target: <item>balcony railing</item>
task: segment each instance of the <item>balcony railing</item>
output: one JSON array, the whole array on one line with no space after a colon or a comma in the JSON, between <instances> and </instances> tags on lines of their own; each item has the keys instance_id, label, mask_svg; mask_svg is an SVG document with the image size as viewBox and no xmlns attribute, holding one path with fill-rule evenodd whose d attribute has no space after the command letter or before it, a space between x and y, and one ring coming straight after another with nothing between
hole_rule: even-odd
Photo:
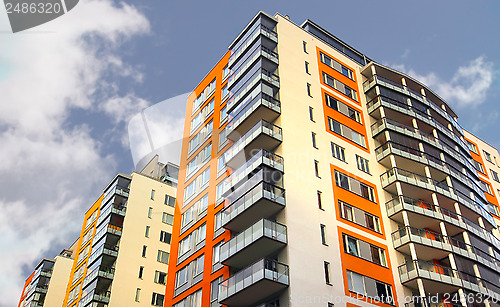
<instances>
[{"instance_id":1,"label":"balcony railing","mask_svg":"<svg viewBox=\"0 0 500 307\"><path fill-rule=\"evenodd\" d=\"M225 182L223 195L227 195L229 191L235 188L242 180L246 179L263 165L276 169L282 172L284 171L283 161L282 157L266 150L262 149L248 160L228 177Z\"/></svg>"},{"instance_id":2,"label":"balcony railing","mask_svg":"<svg viewBox=\"0 0 500 307\"><path fill-rule=\"evenodd\" d=\"M93 252L89 258L88 261L87 265L89 266L97 259L102 255L107 255L113 257L117 257L118 255L119 247L116 245L102 244L94 251Z\"/></svg>"},{"instance_id":3,"label":"balcony railing","mask_svg":"<svg viewBox=\"0 0 500 307\"><path fill-rule=\"evenodd\" d=\"M219 284L219 288L218 299L219 303L230 306L232 305L241 306L250 306L262 300L287 288L289 284L289 270L287 265L272 260L262 259L237 273Z\"/></svg>"},{"instance_id":4,"label":"balcony railing","mask_svg":"<svg viewBox=\"0 0 500 307\"><path fill-rule=\"evenodd\" d=\"M125 216L126 210L126 206L114 204L110 204L105 207L106 208L101 209L101 211L98 218L96 223L96 227L100 227L99 226L111 213L113 213L117 214L121 216Z\"/></svg>"},{"instance_id":5,"label":"balcony railing","mask_svg":"<svg viewBox=\"0 0 500 307\"><path fill-rule=\"evenodd\" d=\"M231 89L234 84L239 81L242 76L246 74L247 70L252 67L252 66L261 56L278 65L278 54L274 51L262 45L258 44L253 46L253 50L249 51L245 54L245 58L241 62L236 69L231 69L231 73L227 83L228 89Z\"/></svg>"},{"instance_id":6,"label":"balcony railing","mask_svg":"<svg viewBox=\"0 0 500 307\"><path fill-rule=\"evenodd\" d=\"M86 287L89 284L97 277L101 277L109 279L113 279L114 277L115 269L111 267L96 267L91 273L87 273L82 285L82 289Z\"/></svg>"},{"instance_id":7,"label":"balcony railing","mask_svg":"<svg viewBox=\"0 0 500 307\"><path fill-rule=\"evenodd\" d=\"M500 298L500 287L490 283L485 280L457 270L432 263L418 260L411 261L413 262L408 262L398 267L401 281L404 284L417 278L421 278L423 279L450 285L457 287L462 288L489 296L496 300ZM433 291L438 293L443 292L439 287L439 284L433 283ZM446 292L447 290L442 289Z\"/></svg>"},{"instance_id":8,"label":"balcony railing","mask_svg":"<svg viewBox=\"0 0 500 307\"><path fill-rule=\"evenodd\" d=\"M410 184L418 186L428 190L437 192L451 198L457 197L453 193L454 189L446 184L447 183L440 182L434 179L421 175L405 170L398 168L392 168L385 173L380 176L382 184L382 186L386 187L395 181L401 181Z\"/></svg>"},{"instance_id":9,"label":"balcony railing","mask_svg":"<svg viewBox=\"0 0 500 307\"><path fill-rule=\"evenodd\" d=\"M228 61L228 66L232 66L235 62L243 53L254 41L259 35L262 35L276 42L277 42L277 33L271 29L257 22L245 35L241 40L231 51L231 55Z\"/></svg>"},{"instance_id":10,"label":"balcony railing","mask_svg":"<svg viewBox=\"0 0 500 307\"><path fill-rule=\"evenodd\" d=\"M126 187L116 186L106 194L103 198L101 202L102 205L100 206L104 206L114 195L119 195L123 197L128 198L129 194L129 189Z\"/></svg>"},{"instance_id":11,"label":"balcony railing","mask_svg":"<svg viewBox=\"0 0 500 307\"><path fill-rule=\"evenodd\" d=\"M241 268L263 257L266 257L274 253L286 245L287 241L287 231L286 226L266 219L262 219L225 243L220 248L220 259L223 264L236 268Z\"/></svg>"},{"instance_id":12,"label":"balcony railing","mask_svg":"<svg viewBox=\"0 0 500 307\"><path fill-rule=\"evenodd\" d=\"M395 154L407 158L409 158L420 163L424 163L443 172L452 176L474 190L479 195L484 195L484 193L478 185L459 170L455 168L452 164L445 162L438 158L414 148L402 145L391 141L388 141L375 149L376 155L379 162L390 154Z\"/></svg>"},{"instance_id":13,"label":"balcony railing","mask_svg":"<svg viewBox=\"0 0 500 307\"><path fill-rule=\"evenodd\" d=\"M268 218L281 210L285 205L285 190L272 184L262 181L253 187L240 197L236 199L230 204L226 198L226 207L222 212L222 225L227 229L236 231L240 231L244 229L262 218Z\"/></svg>"},{"instance_id":14,"label":"balcony railing","mask_svg":"<svg viewBox=\"0 0 500 307\"><path fill-rule=\"evenodd\" d=\"M261 136L267 137L272 139L274 141L267 142L263 141L261 145L266 147L259 147L262 149L270 150L277 146L282 140L282 130L281 128L266 121L261 120L248 131L236 142L225 153L225 161L229 161L250 144Z\"/></svg>"},{"instance_id":15,"label":"balcony railing","mask_svg":"<svg viewBox=\"0 0 500 307\"><path fill-rule=\"evenodd\" d=\"M246 121L250 122L250 125L256 123L253 121L251 121L253 113L255 118L259 118L263 119L267 121L273 121L281 112L281 108L280 101L264 93L260 92L258 95L252 98L250 102L246 103L245 107L240 110L235 110L237 113L231 118L233 111L230 115L230 120L226 126L227 132L228 137L231 138L234 133L232 132L238 132L237 129L245 123L245 126L247 126ZM265 108L262 112L258 112L261 108Z\"/></svg>"},{"instance_id":16,"label":"balcony railing","mask_svg":"<svg viewBox=\"0 0 500 307\"><path fill-rule=\"evenodd\" d=\"M108 233L118 236L121 236L122 232L121 233L122 228L121 227L109 224L108 225L104 225L98 229L94 237L93 242L94 245L98 243L101 238L102 238Z\"/></svg>"}]
</instances>

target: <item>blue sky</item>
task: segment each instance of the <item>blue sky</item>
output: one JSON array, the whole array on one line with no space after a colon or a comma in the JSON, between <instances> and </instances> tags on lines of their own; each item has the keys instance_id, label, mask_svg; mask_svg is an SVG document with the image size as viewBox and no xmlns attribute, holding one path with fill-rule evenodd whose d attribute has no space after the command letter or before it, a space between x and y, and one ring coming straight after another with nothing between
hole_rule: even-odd
<instances>
[{"instance_id":1,"label":"blue sky","mask_svg":"<svg viewBox=\"0 0 500 307\"><path fill-rule=\"evenodd\" d=\"M227 50L227 46L259 10L272 14L279 12L299 24L309 18L376 61L409 73L428 83L436 92L444 97L459 115L461 125L496 147L500 147L498 101L500 97L499 71L500 61L499 21L500 1L334 1L172 1L158 0L115 2L111 0L81 0L80 4L63 17L23 33L11 34L5 11L0 9L0 146L0 223L1 273L4 278L0 281L1 307L17 304L23 281L36 263L44 256L52 257L74 240L81 226L83 213L95 200L106 184L117 172L128 173L133 170L127 132L128 121L143 108L171 97L190 92Z\"/></svg>"}]
</instances>

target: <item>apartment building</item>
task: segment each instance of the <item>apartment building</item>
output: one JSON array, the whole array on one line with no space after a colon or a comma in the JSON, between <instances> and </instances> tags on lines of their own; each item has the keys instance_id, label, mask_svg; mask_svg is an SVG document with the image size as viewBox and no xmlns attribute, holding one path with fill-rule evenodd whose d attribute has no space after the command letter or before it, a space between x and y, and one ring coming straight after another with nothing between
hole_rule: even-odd
<instances>
[{"instance_id":1,"label":"apartment building","mask_svg":"<svg viewBox=\"0 0 500 307\"><path fill-rule=\"evenodd\" d=\"M118 174L108 185L98 199L86 213L80 236L77 242L74 259L65 289L64 303L50 306L76 307L135 306L163 306L175 203L178 166L169 163L165 164L159 163L156 155L141 172L134 172L130 175Z\"/></svg>"},{"instance_id":2,"label":"apartment building","mask_svg":"<svg viewBox=\"0 0 500 307\"><path fill-rule=\"evenodd\" d=\"M457 121L457 116L445 101L418 80L374 61L309 20L299 26L280 14L272 16L260 11L229 46L229 50L194 90L187 103L169 268L164 306L392 306L496 306L500 295L500 242L496 228L498 223L498 151L463 130Z\"/></svg>"},{"instance_id":3,"label":"apartment building","mask_svg":"<svg viewBox=\"0 0 500 307\"><path fill-rule=\"evenodd\" d=\"M47 306L62 306L66 287L73 262L73 254L76 247L76 242L69 248L64 250L53 259L44 258L40 261L31 275L27 279L23 289L18 307Z\"/></svg>"}]
</instances>

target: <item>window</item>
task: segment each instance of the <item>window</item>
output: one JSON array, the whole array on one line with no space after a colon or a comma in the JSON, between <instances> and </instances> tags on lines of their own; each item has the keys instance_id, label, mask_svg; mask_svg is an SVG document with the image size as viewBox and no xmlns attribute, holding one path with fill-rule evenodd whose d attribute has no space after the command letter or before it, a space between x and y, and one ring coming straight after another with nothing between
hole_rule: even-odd
<instances>
[{"instance_id":1,"label":"window","mask_svg":"<svg viewBox=\"0 0 500 307\"><path fill-rule=\"evenodd\" d=\"M135 301L138 302L140 301L140 294L141 290L142 289L138 288L137 287L135 297Z\"/></svg>"},{"instance_id":2,"label":"window","mask_svg":"<svg viewBox=\"0 0 500 307\"><path fill-rule=\"evenodd\" d=\"M368 160L360 156L356 155L357 166L359 170L360 170L368 174L370 174Z\"/></svg>"},{"instance_id":3,"label":"window","mask_svg":"<svg viewBox=\"0 0 500 307\"><path fill-rule=\"evenodd\" d=\"M228 76L230 71L229 70L228 65L226 65L223 69L223 79L224 79Z\"/></svg>"},{"instance_id":4,"label":"window","mask_svg":"<svg viewBox=\"0 0 500 307\"><path fill-rule=\"evenodd\" d=\"M216 204L218 204L223 200L222 195L224 191L225 180L224 180L217 184L216 189Z\"/></svg>"},{"instance_id":5,"label":"window","mask_svg":"<svg viewBox=\"0 0 500 307\"><path fill-rule=\"evenodd\" d=\"M221 275L220 277L219 277L211 282L211 289L210 300L213 304L213 302L217 301L218 297L218 293L219 283L222 282L223 278ZM217 306L219 306L218 304Z\"/></svg>"},{"instance_id":6,"label":"window","mask_svg":"<svg viewBox=\"0 0 500 307\"><path fill-rule=\"evenodd\" d=\"M316 133L312 132L311 137L312 135L312 144L314 148L318 148L316 142Z\"/></svg>"},{"instance_id":7,"label":"window","mask_svg":"<svg viewBox=\"0 0 500 307\"><path fill-rule=\"evenodd\" d=\"M218 231L222 229L222 210L215 214L214 221L214 238L223 233L223 232Z\"/></svg>"},{"instance_id":8,"label":"window","mask_svg":"<svg viewBox=\"0 0 500 307\"><path fill-rule=\"evenodd\" d=\"M346 162L345 159L345 149L342 147L332 142L331 141L332 156L341 161Z\"/></svg>"},{"instance_id":9,"label":"window","mask_svg":"<svg viewBox=\"0 0 500 307\"><path fill-rule=\"evenodd\" d=\"M140 266L138 276L139 279L142 279L143 278L143 274L144 268L143 266Z\"/></svg>"},{"instance_id":10,"label":"window","mask_svg":"<svg viewBox=\"0 0 500 307\"><path fill-rule=\"evenodd\" d=\"M344 244L344 251L349 254L366 260L371 262L385 267L387 266L386 261L385 254L385 250L362 240L353 237L342 233Z\"/></svg>"},{"instance_id":11,"label":"window","mask_svg":"<svg viewBox=\"0 0 500 307\"><path fill-rule=\"evenodd\" d=\"M307 42L303 41L303 50L305 53L309 53L307 51Z\"/></svg>"},{"instance_id":12,"label":"window","mask_svg":"<svg viewBox=\"0 0 500 307\"><path fill-rule=\"evenodd\" d=\"M320 52L320 56L321 62L341 73L345 76L352 80L354 80L353 75L353 71L340 63L339 62Z\"/></svg>"},{"instance_id":13,"label":"window","mask_svg":"<svg viewBox=\"0 0 500 307\"><path fill-rule=\"evenodd\" d=\"M161 231L160 234L160 241L164 243L170 244L171 242L171 234L164 231Z\"/></svg>"},{"instance_id":14,"label":"window","mask_svg":"<svg viewBox=\"0 0 500 307\"><path fill-rule=\"evenodd\" d=\"M226 129L222 129L220 133L219 134L219 150L225 146L228 142L226 135Z\"/></svg>"},{"instance_id":15,"label":"window","mask_svg":"<svg viewBox=\"0 0 500 307\"><path fill-rule=\"evenodd\" d=\"M219 263L220 259L220 246L225 242L223 241L220 242L213 246L213 252L212 265Z\"/></svg>"},{"instance_id":16,"label":"window","mask_svg":"<svg viewBox=\"0 0 500 307\"><path fill-rule=\"evenodd\" d=\"M492 192L489 184L481 180L478 181L480 182L478 182L482 189L484 191L490 194L492 194Z\"/></svg>"},{"instance_id":17,"label":"window","mask_svg":"<svg viewBox=\"0 0 500 307\"><path fill-rule=\"evenodd\" d=\"M184 190L184 194L185 198L184 201L184 205L188 203L199 193L205 189L208 183L210 175L210 167L207 167L205 170L194 179L192 181Z\"/></svg>"},{"instance_id":18,"label":"window","mask_svg":"<svg viewBox=\"0 0 500 307\"><path fill-rule=\"evenodd\" d=\"M338 91L348 97L356 101L357 102L358 101L357 92L338 80L327 74L323 72L323 82L327 85Z\"/></svg>"},{"instance_id":19,"label":"window","mask_svg":"<svg viewBox=\"0 0 500 307\"><path fill-rule=\"evenodd\" d=\"M309 64L306 60L305 63L305 72L308 74L310 74L309 69Z\"/></svg>"},{"instance_id":20,"label":"window","mask_svg":"<svg viewBox=\"0 0 500 307\"><path fill-rule=\"evenodd\" d=\"M142 253L142 257L146 257L147 247L146 245L143 245Z\"/></svg>"},{"instance_id":21,"label":"window","mask_svg":"<svg viewBox=\"0 0 500 307\"><path fill-rule=\"evenodd\" d=\"M175 198L166 194L165 196L165 200L164 204L169 206L173 208L175 207Z\"/></svg>"},{"instance_id":22,"label":"window","mask_svg":"<svg viewBox=\"0 0 500 307\"><path fill-rule=\"evenodd\" d=\"M312 97L311 90L311 84L309 83L307 83L307 92L308 96Z\"/></svg>"},{"instance_id":23,"label":"window","mask_svg":"<svg viewBox=\"0 0 500 307\"><path fill-rule=\"evenodd\" d=\"M225 170L226 170L225 159L225 155L223 154L220 156L219 157L217 163L217 173L220 174Z\"/></svg>"},{"instance_id":24,"label":"window","mask_svg":"<svg viewBox=\"0 0 500 307\"><path fill-rule=\"evenodd\" d=\"M86 223L85 229L87 229L90 225L91 224L96 220L97 216L97 211L99 210L95 210L87 220Z\"/></svg>"},{"instance_id":25,"label":"window","mask_svg":"<svg viewBox=\"0 0 500 307\"><path fill-rule=\"evenodd\" d=\"M318 208L322 210L324 210L322 206L322 201L321 196L322 192L321 191L317 191L317 196Z\"/></svg>"},{"instance_id":26,"label":"window","mask_svg":"<svg viewBox=\"0 0 500 307\"><path fill-rule=\"evenodd\" d=\"M225 106L221 108L220 113L220 123L224 123L227 119L227 110L226 106Z\"/></svg>"},{"instance_id":27,"label":"window","mask_svg":"<svg viewBox=\"0 0 500 307\"><path fill-rule=\"evenodd\" d=\"M394 305L392 294L392 289L391 285L378 281L369 277L365 276L359 274L348 270L347 275L349 291L354 292L379 301L388 304Z\"/></svg>"},{"instance_id":28,"label":"window","mask_svg":"<svg viewBox=\"0 0 500 307\"><path fill-rule=\"evenodd\" d=\"M212 145L211 141L192 159L188 162L187 167L186 178L187 180L207 162L208 162L211 157Z\"/></svg>"},{"instance_id":29,"label":"window","mask_svg":"<svg viewBox=\"0 0 500 307\"><path fill-rule=\"evenodd\" d=\"M194 231L195 233L195 244L198 244L204 241L206 237L206 223L205 223L199 227Z\"/></svg>"},{"instance_id":30,"label":"window","mask_svg":"<svg viewBox=\"0 0 500 307\"><path fill-rule=\"evenodd\" d=\"M151 197L150 195L151 200L154 200L155 190L151 190Z\"/></svg>"},{"instance_id":31,"label":"window","mask_svg":"<svg viewBox=\"0 0 500 307\"><path fill-rule=\"evenodd\" d=\"M161 250L158 250L157 259L157 261L166 264L168 264L169 260L169 253Z\"/></svg>"},{"instance_id":32,"label":"window","mask_svg":"<svg viewBox=\"0 0 500 307\"><path fill-rule=\"evenodd\" d=\"M149 237L150 230L150 226L146 226L145 233L145 237Z\"/></svg>"},{"instance_id":33,"label":"window","mask_svg":"<svg viewBox=\"0 0 500 307\"><path fill-rule=\"evenodd\" d=\"M325 94L325 101L327 106L337 111L342 114L359 123L361 123L361 117L360 112L352 108L346 104L338 100L326 93Z\"/></svg>"},{"instance_id":34,"label":"window","mask_svg":"<svg viewBox=\"0 0 500 307\"><path fill-rule=\"evenodd\" d=\"M319 171L319 162L320 161L314 160L314 168L316 177L320 178Z\"/></svg>"},{"instance_id":35,"label":"window","mask_svg":"<svg viewBox=\"0 0 500 307\"><path fill-rule=\"evenodd\" d=\"M325 230L326 226L322 224L320 224L320 229L322 244L325 245L329 245L326 242L326 234Z\"/></svg>"},{"instance_id":36,"label":"window","mask_svg":"<svg viewBox=\"0 0 500 307\"><path fill-rule=\"evenodd\" d=\"M223 101L225 97L229 94L228 89L228 88L227 84L223 86L222 89L222 99ZM224 118L226 117L222 117L220 118ZM222 123L222 120L221 121Z\"/></svg>"},{"instance_id":37,"label":"window","mask_svg":"<svg viewBox=\"0 0 500 307\"><path fill-rule=\"evenodd\" d=\"M309 116L311 121L314 122L315 122L314 119L313 108L311 107L309 107Z\"/></svg>"},{"instance_id":38,"label":"window","mask_svg":"<svg viewBox=\"0 0 500 307\"><path fill-rule=\"evenodd\" d=\"M152 296L151 305L156 306L163 306L164 302L164 295L153 292Z\"/></svg>"},{"instance_id":39,"label":"window","mask_svg":"<svg viewBox=\"0 0 500 307\"><path fill-rule=\"evenodd\" d=\"M473 152L477 154L478 154L477 147L476 148L475 144L471 143L470 141L466 140L466 144L471 152Z\"/></svg>"},{"instance_id":40,"label":"window","mask_svg":"<svg viewBox=\"0 0 500 307\"><path fill-rule=\"evenodd\" d=\"M148 209L148 218L152 218L152 213L153 209L154 208L150 207Z\"/></svg>"},{"instance_id":41,"label":"window","mask_svg":"<svg viewBox=\"0 0 500 307\"><path fill-rule=\"evenodd\" d=\"M182 270L177 271L176 275L175 288L178 288L187 282L187 266L186 266L181 269Z\"/></svg>"},{"instance_id":42,"label":"window","mask_svg":"<svg viewBox=\"0 0 500 307\"><path fill-rule=\"evenodd\" d=\"M167 224L169 225L173 225L174 216L165 212L163 212L162 221L162 222Z\"/></svg>"},{"instance_id":43,"label":"window","mask_svg":"<svg viewBox=\"0 0 500 307\"><path fill-rule=\"evenodd\" d=\"M159 271L155 271L155 273L154 282L159 284L166 285L166 279L167 273Z\"/></svg>"},{"instance_id":44,"label":"window","mask_svg":"<svg viewBox=\"0 0 500 307\"><path fill-rule=\"evenodd\" d=\"M337 134L342 136L347 139L365 148L366 148L365 139L364 135L361 134L342 124L336 121L329 117L328 116L329 130Z\"/></svg>"},{"instance_id":45,"label":"window","mask_svg":"<svg viewBox=\"0 0 500 307\"><path fill-rule=\"evenodd\" d=\"M485 158L488 162L493 163L491 155L487 152L483 150L483 155L484 153Z\"/></svg>"},{"instance_id":46,"label":"window","mask_svg":"<svg viewBox=\"0 0 500 307\"><path fill-rule=\"evenodd\" d=\"M193 261L193 269L192 267L193 275L194 277L199 275L203 273L204 259L204 254L202 254L202 255L194 260Z\"/></svg>"},{"instance_id":47,"label":"window","mask_svg":"<svg viewBox=\"0 0 500 307\"><path fill-rule=\"evenodd\" d=\"M361 182L342 173L336 170L335 171L335 177L336 185L340 187L371 201L375 202L374 192L373 188Z\"/></svg>"},{"instance_id":48,"label":"window","mask_svg":"<svg viewBox=\"0 0 500 307\"><path fill-rule=\"evenodd\" d=\"M380 233L379 218L365 211L339 200L338 202L339 206L339 211L342 218L369 229L376 232Z\"/></svg>"},{"instance_id":49,"label":"window","mask_svg":"<svg viewBox=\"0 0 500 307\"><path fill-rule=\"evenodd\" d=\"M476 170L484 174L485 174L485 172L482 164L475 160L472 160L474 167Z\"/></svg>"},{"instance_id":50,"label":"window","mask_svg":"<svg viewBox=\"0 0 500 307\"><path fill-rule=\"evenodd\" d=\"M331 285L330 280L330 263L325 261L324 264L324 268L325 280L326 284Z\"/></svg>"},{"instance_id":51,"label":"window","mask_svg":"<svg viewBox=\"0 0 500 307\"><path fill-rule=\"evenodd\" d=\"M491 176L492 174L492 179L498 182L500 182L498 175L498 173L492 170L490 170Z\"/></svg>"}]
</instances>

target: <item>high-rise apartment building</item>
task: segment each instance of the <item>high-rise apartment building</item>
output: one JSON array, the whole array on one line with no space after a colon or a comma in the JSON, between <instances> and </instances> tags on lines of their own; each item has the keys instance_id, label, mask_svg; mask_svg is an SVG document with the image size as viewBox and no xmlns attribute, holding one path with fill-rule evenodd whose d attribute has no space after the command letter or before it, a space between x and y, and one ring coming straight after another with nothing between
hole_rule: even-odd
<instances>
[{"instance_id":1,"label":"high-rise apartment building","mask_svg":"<svg viewBox=\"0 0 500 307\"><path fill-rule=\"evenodd\" d=\"M112 180L92 207L86 212L80 236L78 240L69 280L64 287L66 290L63 304L50 306L59 307L152 306L163 306L172 229L178 168L176 165L158 163L157 155L141 172L134 172L130 175L119 174Z\"/></svg>"},{"instance_id":2,"label":"high-rise apartment building","mask_svg":"<svg viewBox=\"0 0 500 307\"><path fill-rule=\"evenodd\" d=\"M43 306L47 307L54 306L62 306L66 287L73 262L73 254L76 247L76 242L69 248L64 250L53 259L42 259L35 268L34 272L30 275L26 281L23 289L18 307L24 307Z\"/></svg>"},{"instance_id":3,"label":"high-rise apartment building","mask_svg":"<svg viewBox=\"0 0 500 307\"><path fill-rule=\"evenodd\" d=\"M496 306L500 295L500 241L497 236L499 179L498 152L462 129L457 122L457 116L445 101L418 80L373 61L309 20L299 26L279 14L272 16L260 12L230 45L229 50L195 89L187 104L171 250L165 305L178 307L197 306L407 306Z\"/></svg>"}]
</instances>

